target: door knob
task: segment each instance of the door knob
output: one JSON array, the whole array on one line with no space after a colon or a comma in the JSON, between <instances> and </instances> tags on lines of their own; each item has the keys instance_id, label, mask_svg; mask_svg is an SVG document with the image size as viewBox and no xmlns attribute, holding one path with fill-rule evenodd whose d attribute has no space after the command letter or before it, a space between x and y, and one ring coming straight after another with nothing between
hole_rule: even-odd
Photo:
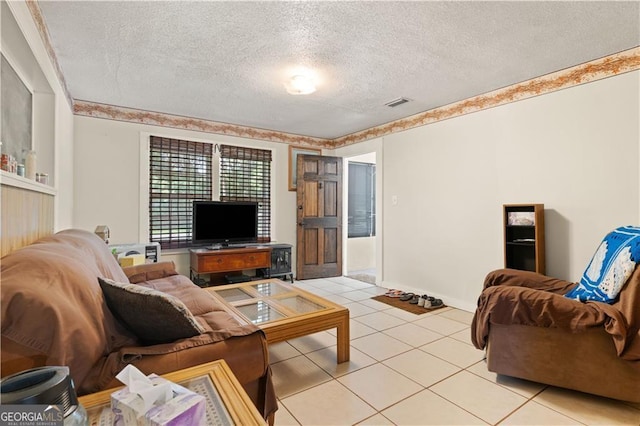
<instances>
[{"instance_id":1,"label":"door knob","mask_svg":"<svg viewBox=\"0 0 640 426\"><path fill-rule=\"evenodd\" d=\"M302 205L298 205L298 209L301 210L303 209L303 206Z\"/></svg>"}]
</instances>

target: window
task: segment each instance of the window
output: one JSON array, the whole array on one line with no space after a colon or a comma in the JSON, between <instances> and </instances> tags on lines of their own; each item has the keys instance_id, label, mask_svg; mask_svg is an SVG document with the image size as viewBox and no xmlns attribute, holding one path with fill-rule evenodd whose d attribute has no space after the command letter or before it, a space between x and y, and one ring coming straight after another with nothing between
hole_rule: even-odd
<instances>
[{"instance_id":1,"label":"window","mask_svg":"<svg viewBox=\"0 0 640 426\"><path fill-rule=\"evenodd\" d=\"M368 237L375 236L375 174L376 168L375 164L353 162L349 162L348 179L348 237Z\"/></svg>"},{"instance_id":2,"label":"window","mask_svg":"<svg viewBox=\"0 0 640 426\"><path fill-rule=\"evenodd\" d=\"M192 212L193 200L213 200L212 179L212 158L215 145L211 144L151 136L150 140L149 241L160 243L163 249L189 247L192 243ZM220 167L219 200L224 201L251 201L259 203L258 220L258 238L260 242L270 242L271 195L270 191L271 175L271 151L225 145L220 145Z\"/></svg>"},{"instance_id":3,"label":"window","mask_svg":"<svg viewBox=\"0 0 640 426\"><path fill-rule=\"evenodd\" d=\"M211 164L213 144L195 142L151 136L150 145L149 225L150 225L149 235L152 242L159 242L164 249L186 247L191 246L192 206L193 200L212 200L212 181Z\"/></svg>"},{"instance_id":4,"label":"window","mask_svg":"<svg viewBox=\"0 0 640 426\"><path fill-rule=\"evenodd\" d=\"M220 167L220 201L250 201L259 203L258 216L258 241L263 242L270 242L270 206L271 196L270 191L271 173L271 151L249 148L223 145L219 148L221 152Z\"/></svg>"}]
</instances>

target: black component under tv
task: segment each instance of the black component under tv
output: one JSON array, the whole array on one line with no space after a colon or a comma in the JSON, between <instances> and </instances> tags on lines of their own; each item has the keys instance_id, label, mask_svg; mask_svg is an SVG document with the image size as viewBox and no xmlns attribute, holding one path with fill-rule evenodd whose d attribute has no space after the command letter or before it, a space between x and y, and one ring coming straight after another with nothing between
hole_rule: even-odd
<instances>
[{"instance_id":1,"label":"black component under tv","mask_svg":"<svg viewBox=\"0 0 640 426\"><path fill-rule=\"evenodd\" d=\"M193 201L192 241L194 245L205 245L210 244L214 246L219 245L223 247L232 246L247 243L256 243L258 234L258 203L254 202L222 201Z\"/></svg>"}]
</instances>

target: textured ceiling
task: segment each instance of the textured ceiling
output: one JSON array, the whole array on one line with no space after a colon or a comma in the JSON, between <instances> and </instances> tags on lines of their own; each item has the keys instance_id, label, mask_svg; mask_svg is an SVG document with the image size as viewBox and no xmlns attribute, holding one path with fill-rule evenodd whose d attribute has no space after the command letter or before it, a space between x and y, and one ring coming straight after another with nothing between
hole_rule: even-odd
<instances>
[{"instance_id":1,"label":"textured ceiling","mask_svg":"<svg viewBox=\"0 0 640 426\"><path fill-rule=\"evenodd\" d=\"M58 60L73 99L185 116L322 138L339 137L621 51L640 45L640 2L364 2L179 2L43 1L39 3ZM306 66L317 72L318 90L309 96L288 95L283 85L297 66ZM413 101L392 109L384 104L400 96Z\"/></svg>"}]
</instances>

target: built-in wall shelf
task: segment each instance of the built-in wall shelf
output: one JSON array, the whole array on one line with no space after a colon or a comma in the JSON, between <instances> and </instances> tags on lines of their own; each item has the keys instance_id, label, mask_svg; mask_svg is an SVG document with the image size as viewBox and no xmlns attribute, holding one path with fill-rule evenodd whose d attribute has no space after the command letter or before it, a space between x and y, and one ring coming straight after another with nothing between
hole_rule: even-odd
<instances>
[{"instance_id":1,"label":"built-in wall shelf","mask_svg":"<svg viewBox=\"0 0 640 426\"><path fill-rule=\"evenodd\" d=\"M0 170L0 184L20 188L36 192L48 194L53 196L57 195L57 190L51 186L43 184L19 175L2 170Z\"/></svg>"}]
</instances>

